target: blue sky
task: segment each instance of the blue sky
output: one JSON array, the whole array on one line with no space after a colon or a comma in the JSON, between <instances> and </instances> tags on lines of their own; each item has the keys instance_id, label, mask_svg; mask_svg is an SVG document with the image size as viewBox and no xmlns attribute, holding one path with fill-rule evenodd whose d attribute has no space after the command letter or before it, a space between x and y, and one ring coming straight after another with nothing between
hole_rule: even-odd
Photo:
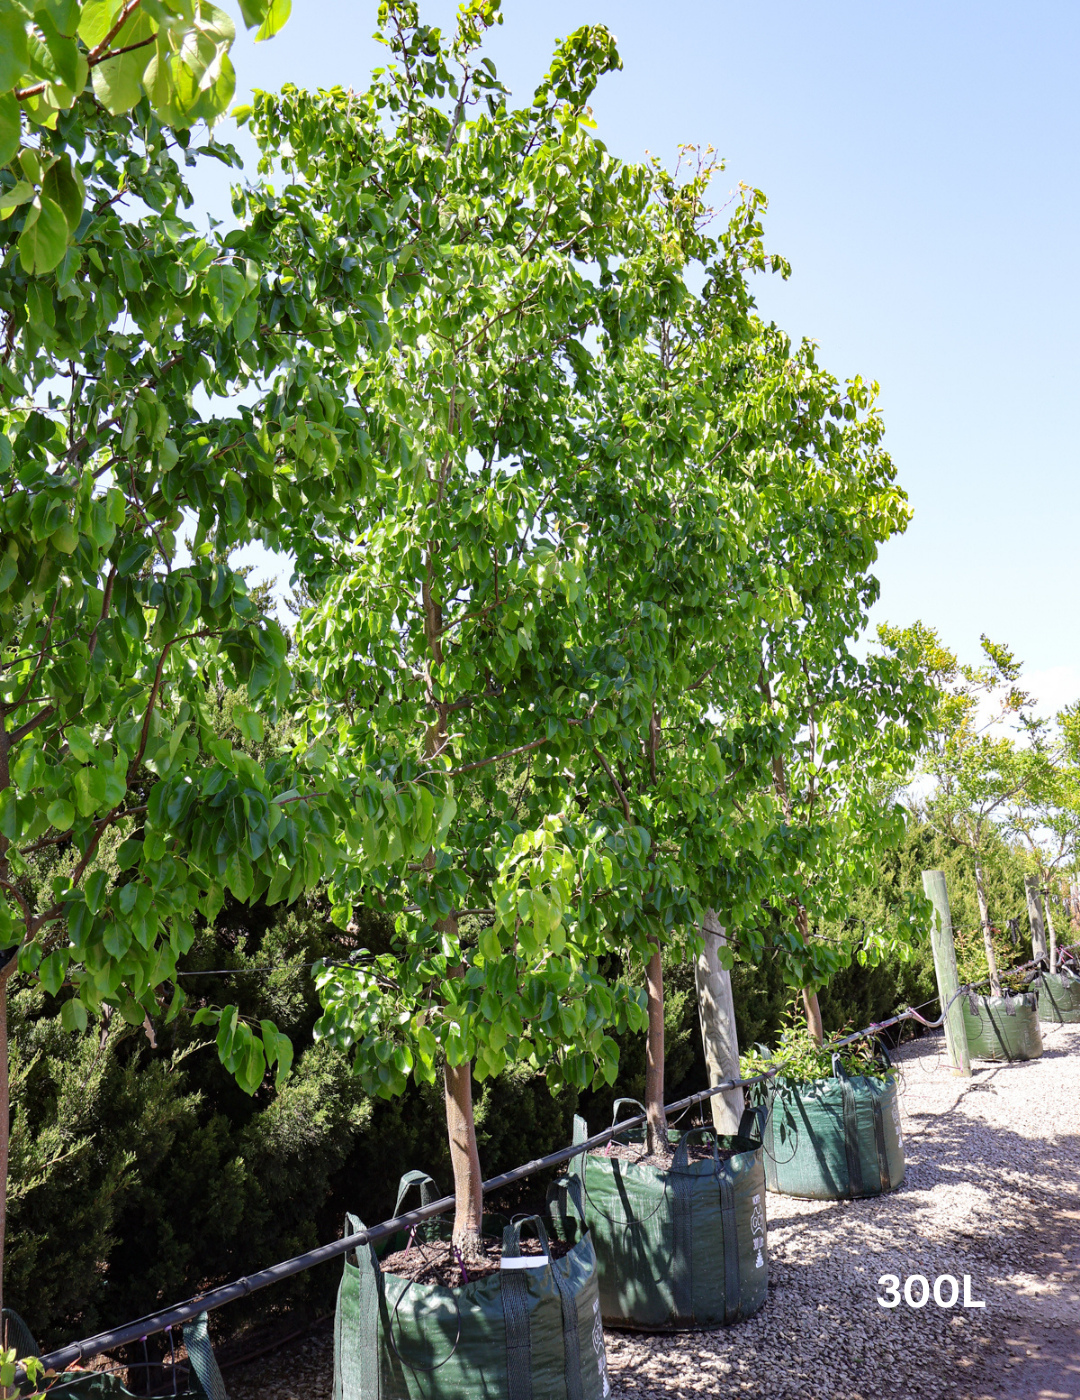
<instances>
[{"instance_id":1,"label":"blue sky","mask_svg":"<svg viewBox=\"0 0 1080 1400\"><path fill-rule=\"evenodd\" d=\"M887 546L878 565L883 595L875 617L901 624L922 617L965 659L976 660L980 631L1015 648L1047 710L1080 696L1077 594L1080 581L1080 427L1076 412L1078 300L1077 63L1080 7L1074 3L845 2L732 4L727 0L546 0L502 0L505 20L488 47L504 81L523 98L547 64L555 38L584 23L605 22L618 37L625 70L603 80L593 103L602 139L619 156L673 158L679 142L711 143L727 159L727 183L749 182L770 196L766 241L793 263L792 280L758 279L759 307L793 336L815 339L822 363L842 378L856 373L879 381L889 447L916 514L907 535ZM294 0L293 16L276 40L258 45L241 36L234 51L240 102L249 87L362 85L385 51L371 39L377 6L367 0ZM421 13L433 23L452 23L453 3L421 0ZM205 184L204 199L225 213L225 187Z\"/></svg>"}]
</instances>

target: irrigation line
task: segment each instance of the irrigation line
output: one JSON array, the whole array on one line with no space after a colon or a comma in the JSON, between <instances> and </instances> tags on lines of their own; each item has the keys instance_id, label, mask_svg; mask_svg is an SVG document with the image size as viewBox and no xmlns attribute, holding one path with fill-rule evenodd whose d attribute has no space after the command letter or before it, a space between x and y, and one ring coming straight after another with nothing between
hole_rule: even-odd
<instances>
[{"instance_id":1,"label":"irrigation line","mask_svg":"<svg viewBox=\"0 0 1080 1400\"><path fill-rule=\"evenodd\" d=\"M322 1246L161 1311L59 1349L40 1358L45 1368L57 1371L143 1337L188 1322L204 1311L209 1311L360 1248L370 1246L454 1208L455 1197L450 1195L373 1227ZM534 1160L483 1183L483 1195L498 1191L539 1171L566 1163L576 1156L606 1144L618 1134L646 1123L646 1115L638 1115L578 1143ZM929 1030L941 1027L953 1002L973 988L966 984L951 998L938 1021L927 1021L913 1007L822 1048L836 1049L913 1018ZM778 1075L785 1062L779 1060L769 1070L749 1078L730 1079L664 1107L667 1115L677 1114L722 1092L761 1083Z\"/></svg>"},{"instance_id":2,"label":"irrigation line","mask_svg":"<svg viewBox=\"0 0 1080 1400\"><path fill-rule=\"evenodd\" d=\"M199 1315L357 1249L374 1244L455 1207L455 1198L452 1194L420 1208L212 1290L173 1307L65 1347L41 1357L44 1367L58 1371L106 1351L191 1320ZM617 1134L646 1123L644 1114L626 1120L584 1141L532 1161L483 1183L483 1194L500 1190L538 1171L563 1164L575 1156L605 1144ZM665 1107L668 1114L676 1113L721 1092L766 1081L778 1073L779 1066L751 1078L729 1080Z\"/></svg>"}]
</instances>

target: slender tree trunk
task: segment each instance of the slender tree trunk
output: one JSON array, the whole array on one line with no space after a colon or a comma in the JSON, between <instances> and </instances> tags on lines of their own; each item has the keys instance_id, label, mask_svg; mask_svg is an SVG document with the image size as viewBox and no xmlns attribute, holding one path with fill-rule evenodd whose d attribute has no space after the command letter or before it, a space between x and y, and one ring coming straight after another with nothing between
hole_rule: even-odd
<instances>
[{"instance_id":1,"label":"slender tree trunk","mask_svg":"<svg viewBox=\"0 0 1080 1400\"><path fill-rule=\"evenodd\" d=\"M1001 995L1001 982L992 941L992 935L988 904L985 888L984 874L980 860L976 854L975 865L976 885L984 943L992 994L996 996Z\"/></svg>"},{"instance_id":2,"label":"slender tree trunk","mask_svg":"<svg viewBox=\"0 0 1080 1400\"><path fill-rule=\"evenodd\" d=\"M647 1113L646 1148L649 1154L668 1155L667 1122L664 1110L664 998L661 949L658 941L646 969L646 977L648 1004L648 1033L646 1053L646 1076L645 1099Z\"/></svg>"},{"instance_id":3,"label":"slender tree trunk","mask_svg":"<svg viewBox=\"0 0 1080 1400\"><path fill-rule=\"evenodd\" d=\"M823 1025L817 992L807 988L802 988L802 994L808 1029L812 1039L817 1046L821 1046L824 1041Z\"/></svg>"},{"instance_id":4,"label":"slender tree trunk","mask_svg":"<svg viewBox=\"0 0 1080 1400\"><path fill-rule=\"evenodd\" d=\"M802 988L802 994L808 1029L812 1039L817 1046L821 1046L824 1041L823 1025L817 992L809 988ZM809 947L809 918L805 907L800 905L796 920L799 933L804 945Z\"/></svg>"},{"instance_id":5,"label":"slender tree trunk","mask_svg":"<svg viewBox=\"0 0 1080 1400\"><path fill-rule=\"evenodd\" d=\"M1054 974L1057 970L1057 936L1052 914L1052 894L1048 885L1044 897L1044 903L1049 940L1048 956L1049 966L1049 971Z\"/></svg>"},{"instance_id":6,"label":"slender tree trunk","mask_svg":"<svg viewBox=\"0 0 1080 1400\"><path fill-rule=\"evenodd\" d=\"M468 1061L456 1067L444 1063L444 1095L448 1138L456 1199L452 1241L465 1261L480 1258L482 1247L483 1192L472 1099L472 1063ZM436 711L436 719L427 729L425 744L425 756L432 758L442 753L447 743L447 704L437 700L433 680L434 668L442 666L444 660L441 639L443 632L442 609L430 586L434 560L428 549L428 578L423 587L425 631L432 659L428 674L430 698ZM458 932L456 914L436 924L456 942ZM427 869L434 869L434 849L424 858Z\"/></svg>"},{"instance_id":7,"label":"slender tree trunk","mask_svg":"<svg viewBox=\"0 0 1080 1400\"><path fill-rule=\"evenodd\" d=\"M472 1066L470 1061L458 1066L444 1065L444 1087L448 1134L456 1201L452 1241L465 1261L479 1258L482 1248L481 1240L483 1207L482 1180L477 1144L472 1096Z\"/></svg>"}]
</instances>

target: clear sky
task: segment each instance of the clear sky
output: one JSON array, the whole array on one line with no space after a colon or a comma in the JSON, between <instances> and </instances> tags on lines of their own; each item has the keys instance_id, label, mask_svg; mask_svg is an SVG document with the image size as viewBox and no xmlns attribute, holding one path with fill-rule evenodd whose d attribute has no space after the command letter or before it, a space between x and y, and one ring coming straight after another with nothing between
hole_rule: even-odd
<instances>
[{"instance_id":1,"label":"clear sky","mask_svg":"<svg viewBox=\"0 0 1080 1400\"><path fill-rule=\"evenodd\" d=\"M1025 4L947 0L767 0L751 5L723 0L503 0L505 22L488 47L504 81L523 99L546 66L555 39L584 23L605 22L618 38L625 70L602 81L593 104L600 135L616 155L634 159L649 151L672 160L678 142L711 143L727 160L726 180L753 184L770 197L766 242L793 263L792 280L758 279L759 307L794 337L810 336L833 373L879 380L889 447L915 513L907 535L887 546L878 565L883 595L875 617L900 624L923 618L965 659L976 660L981 631L1014 647L1047 709L1080 697L1080 540L1077 409L1080 191L1077 165L1080 7L1075 0L1028 0ZM275 41L236 43L237 102L250 87L361 85L386 51L373 42L375 0L295 0L292 18ZM421 0L421 13L433 23L450 24L455 6L445 0ZM224 187L205 186L206 197L224 213Z\"/></svg>"}]
</instances>

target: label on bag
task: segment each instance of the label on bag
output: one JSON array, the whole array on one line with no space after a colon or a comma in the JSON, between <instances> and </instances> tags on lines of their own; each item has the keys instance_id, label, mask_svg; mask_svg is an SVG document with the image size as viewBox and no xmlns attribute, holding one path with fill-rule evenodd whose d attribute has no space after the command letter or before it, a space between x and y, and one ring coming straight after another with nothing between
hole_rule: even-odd
<instances>
[{"instance_id":1,"label":"label on bag","mask_svg":"<svg viewBox=\"0 0 1080 1400\"><path fill-rule=\"evenodd\" d=\"M500 1262L500 1268L504 1270L540 1268L547 1267L549 1263L549 1255L531 1255L518 1257L504 1257Z\"/></svg>"}]
</instances>

